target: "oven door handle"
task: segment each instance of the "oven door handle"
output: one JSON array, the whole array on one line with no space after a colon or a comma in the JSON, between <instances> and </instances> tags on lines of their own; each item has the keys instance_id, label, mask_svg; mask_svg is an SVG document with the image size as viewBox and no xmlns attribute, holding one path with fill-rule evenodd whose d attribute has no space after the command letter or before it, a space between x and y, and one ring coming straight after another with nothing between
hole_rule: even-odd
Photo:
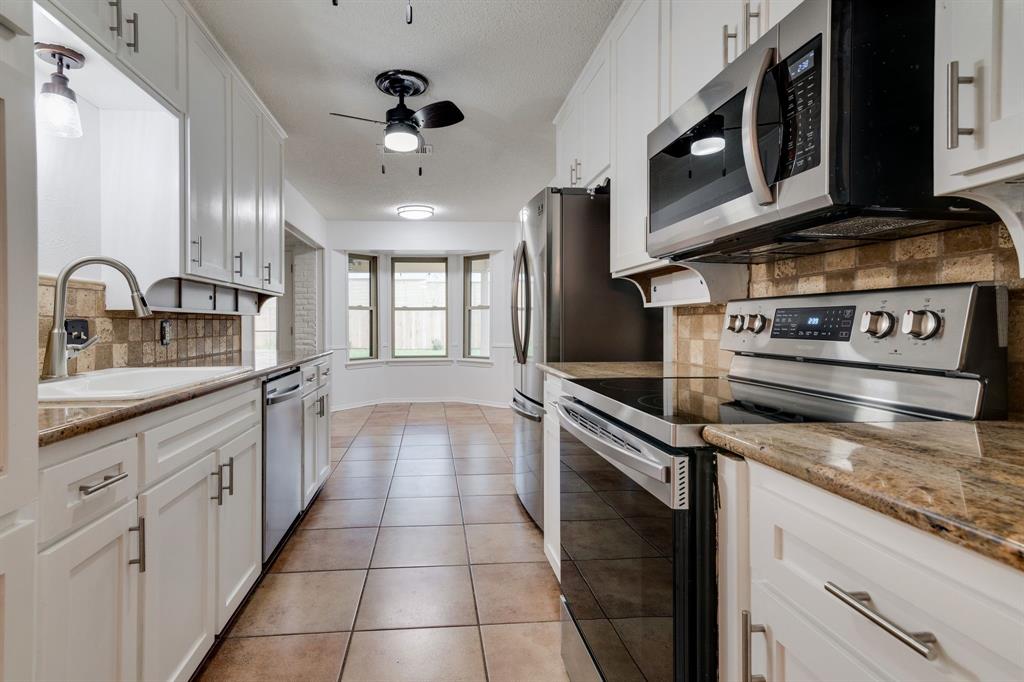
<instances>
[{"instance_id":1,"label":"oven door handle","mask_svg":"<svg viewBox=\"0 0 1024 682\"><path fill-rule=\"evenodd\" d=\"M631 452L594 434L588 430L578 425L562 403L557 403L557 409L561 426L603 458L611 462L619 464L664 484L671 483L671 471L669 466L653 461ZM587 410L574 406L578 410L586 413L587 418L599 422L603 420Z\"/></svg>"},{"instance_id":2,"label":"oven door handle","mask_svg":"<svg viewBox=\"0 0 1024 682\"><path fill-rule=\"evenodd\" d=\"M761 88L765 74L774 60L775 48L769 46L762 54L747 86L744 98L741 126L741 134L742 148L746 172L755 199L759 205L765 206L775 202L774 192L764 175L760 151L758 144L757 117Z\"/></svg>"}]
</instances>

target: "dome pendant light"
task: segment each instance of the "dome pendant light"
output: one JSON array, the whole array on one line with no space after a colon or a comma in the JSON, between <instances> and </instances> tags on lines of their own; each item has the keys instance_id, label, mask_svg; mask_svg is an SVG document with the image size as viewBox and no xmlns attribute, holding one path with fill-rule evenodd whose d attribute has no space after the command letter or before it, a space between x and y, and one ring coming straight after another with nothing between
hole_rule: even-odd
<instances>
[{"instance_id":1,"label":"dome pendant light","mask_svg":"<svg viewBox=\"0 0 1024 682\"><path fill-rule=\"evenodd\" d=\"M57 71L51 74L49 82L43 84L37 99L37 120L40 125L56 136L66 138L80 138L83 134L82 125L75 92L69 86L69 78L64 74L65 70L80 68L84 65L85 57L80 53L64 46L44 43L35 43L35 52L40 59L56 65Z\"/></svg>"}]
</instances>

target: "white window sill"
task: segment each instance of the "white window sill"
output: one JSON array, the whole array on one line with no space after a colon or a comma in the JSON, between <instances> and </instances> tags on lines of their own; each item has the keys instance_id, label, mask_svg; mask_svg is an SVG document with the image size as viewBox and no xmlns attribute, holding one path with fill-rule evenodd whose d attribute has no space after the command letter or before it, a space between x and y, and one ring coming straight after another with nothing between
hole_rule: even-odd
<instances>
[{"instance_id":1,"label":"white window sill","mask_svg":"<svg viewBox=\"0 0 1024 682\"><path fill-rule=\"evenodd\" d=\"M349 360L345 365L346 369L352 369L374 367L385 365L385 361L378 359L366 359L364 360Z\"/></svg>"},{"instance_id":2,"label":"white window sill","mask_svg":"<svg viewBox=\"0 0 1024 682\"><path fill-rule=\"evenodd\" d=\"M458 360L458 364L462 365L484 367L491 367L494 365L494 361L490 358L462 358Z\"/></svg>"},{"instance_id":3,"label":"white window sill","mask_svg":"<svg viewBox=\"0 0 1024 682\"><path fill-rule=\"evenodd\" d=\"M386 361L386 365L411 365L434 366L438 366L453 365L453 360L446 358L394 358Z\"/></svg>"}]
</instances>

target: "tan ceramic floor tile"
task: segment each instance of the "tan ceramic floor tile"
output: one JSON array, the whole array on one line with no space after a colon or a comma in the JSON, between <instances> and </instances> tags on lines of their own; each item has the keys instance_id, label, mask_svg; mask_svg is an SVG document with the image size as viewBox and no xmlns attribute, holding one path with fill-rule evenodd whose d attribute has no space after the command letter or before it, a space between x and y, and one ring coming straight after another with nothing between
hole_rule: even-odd
<instances>
[{"instance_id":1,"label":"tan ceramic floor tile","mask_svg":"<svg viewBox=\"0 0 1024 682\"><path fill-rule=\"evenodd\" d=\"M390 435L402 435L404 431L404 425L367 425L362 428L357 436Z\"/></svg>"},{"instance_id":2,"label":"tan ceramic floor tile","mask_svg":"<svg viewBox=\"0 0 1024 682\"><path fill-rule=\"evenodd\" d=\"M433 424L429 425L407 425L404 432L403 436L424 435L442 435L447 436L448 433L447 428L444 424Z\"/></svg>"},{"instance_id":3,"label":"tan ceramic floor tile","mask_svg":"<svg viewBox=\"0 0 1024 682\"><path fill-rule=\"evenodd\" d=\"M356 629L364 630L469 625L475 625L477 621L469 570L466 566L373 569L369 571L356 623Z\"/></svg>"},{"instance_id":4,"label":"tan ceramic floor tile","mask_svg":"<svg viewBox=\"0 0 1024 682\"><path fill-rule=\"evenodd\" d=\"M406 459L398 462L394 472L395 477L406 476L430 476L445 475L450 476L455 474L455 469L452 458L447 458L443 459Z\"/></svg>"},{"instance_id":5,"label":"tan ceramic floor tile","mask_svg":"<svg viewBox=\"0 0 1024 682\"><path fill-rule=\"evenodd\" d=\"M395 477L392 482L388 497L451 497L459 495L455 476L424 476L422 477Z\"/></svg>"},{"instance_id":6,"label":"tan ceramic floor tile","mask_svg":"<svg viewBox=\"0 0 1024 682\"><path fill-rule=\"evenodd\" d=\"M353 447L362 447L399 446L401 442L402 436L400 435L359 435L349 444Z\"/></svg>"},{"instance_id":7,"label":"tan ceramic floor tile","mask_svg":"<svg viewBox=\"0 0 1024 682\"><path fill-rule=\"evenodd\" d=\"M384 506L385 499L332 500L318 499L310 509L301 525L302 529L377 527L379 525Z\"/></svg>"},{"instance_id":8,"label":"tan ceramic floor tile","mask_svg":"<svg viewBox=\"0 0 1024 682\"><path fill-rule=\"evenodd\" d=\"M332 474L322 488L319 499L356 499L379 498L387 496L391 481L391 477L374 477L338 478Z\"/></svg>"},{"instance_id":9,"label":"tan ceramic floor tile","mask_svg":"<svg viewBox=\"0 0 1024 682\"><path fill-rule=\"evenodd\" d=\"M376 527L337 529L297 530L288 541L273 565L272 570L278 572L320 571L364 568L368 567L377 531Z\"/></svg>"},{"instance_id":10,"label":"tan ceramic floor tile","mask_svg":"<svg viewBox=\"0 0 1024 682\"><path fill-rule=\"evenodd\" d=\"M460 458L454 460L456 472L461 475L500 474L512 474L512 468L511 463L507 457L504 456L495 458Z\"/></svg>"},{"instance_id":11,"label":"tan ceramic floor tile","mask_svg":"<svg viewBox=\"0 0 1024 682\"><path fill-rule=\"evenodd\" d=\"M485 651L488 679L493 682L567 682L568 678L562 663L560 648L560 622L502 625L488 625L480 627Z\"/></svg>"},{"instance_id":12,"label":"tan ceramic floor tile","mask_svg":"<svg viewBox=\"0 0 1024 682\"><path fill-rule=\"evenodd\" d=\"M347 461L364 460L392 460L398 458L399 447L378 446L372 447L352 447L347 450L344 457Z\"/></svg>"},{"instance_id":13,"label":"tan ceramic floor tile","mask_svg":"<svg viewBox=\"0 0 1024 682\"><path fill-rule=\"evenodd\" d=\"M458 497L430 497L426 498L391 498L387 500L381 526L418 526L441 525L459 525L463 524L460 501Z\"/></svg>"},{"instance_id":14,"label":"tan ceramic floor tile","mask_svg":"<svg viewBox=\"0 0 1024 682\"><path fill-rule=\"evenodd\" d=\"M515 523L522 523L529 522L530 518L515 495L488 495L484 496L463 496L462 501L462 508L466 524Z\"/></svg>"},{"instance_id":15,"label":"tan ceramic floor tile","mask_svg":"<svg viewBox=\"0 0 1024 682\"><path fill-rule=\"evenodd\" d=\"M463 527L453 525L441 526L395 527L382 527L379 531L371 562L371 568L459 565L469 564Z\"/></svg>"},{"instance_id":16,"label":"tan ceramic floor tile","mask_svg":"<svg viewBox=\"0 0 1024 682\"><path fill-rule=\"evenodd\" d=\"M452 457L452 451L450 447L446 445L407 445L400 448L399 455L399 459L433 459L448 458Z\"/></svg>"},{"instance_id":17,"label":"tan ceramic floor tile","mask_svg":"<svg viewBox=\"0 0 1024 682\"><path fill-rule=\"evenodd\" d=\"M481 475L461 475L457 476L460 495L499 495L516 494L512 474L485 474Z\"/></svg>"},{"instance_id":18,"label":"tan ceramic floor tile","mask_svg":"<svg viewBox=\"0 0 1024 682\"><path fill-rule=\"evenodd\" d=\"M366 571L326 571L307 573L270 574L266 575L232 629L230 637L336 631L351 630Z\"/></svg>"},{"instance_id":19,"label":"tan ceramic floor tile","mask_svg":"<svg viewBox=\"0 0 1024 682\"><path fill-rule=\"evenodd\" d=\"M472 572L480 623L505 623L555 621L560 619L559 586L550 565L546 561L538 563L518 563L473 565Z\"/></svg>"},{"instance_id":20,"label":"tan ceramic floor tile","mask_svg":"<svg viewBox=\"0 0 1024 682\"><path fill-rule=\"evenodd\" d=\"M390 476L393 472L395 465L395 460L353 460L343 459L339 464L333 475L335 478L348 477L381 477Z\"/></svg>"},{"instance_id":21,"label":"tan ceramic floor tile","mask_svg":"<svg viewBox=\"0 0 1024 682\"><path fill-rule=\"evenodd\" d=\"M506 452L500 445L494 444L479 443L475 444L452 444L451 451L454 458L497 458L508 457Z\"/></svg>"},{"instance_id":22,"label":"tan ceramic floor tile","mask_svg":"<svg viewBox=\"0 0 1024 682\"><path fill-rule=\"evenodd\" d=\"M383 631L354 633L341 682L361 682L371 680L385 682L477 682L485 679L484 665L479 633L477 627L458 627Z\"/></svg>"},{"instance_id":23,"label":"tan ceramic floor tile","mask_svg":"<svg viewBox=\"0 0 1024 682\"><path fill-rule=\"evenodd\" d=\"M331 462L335 463L341 460L345 455L348 450L347 448L337 447L331 447Z\"/></svg>"},{"instance_id":24,"label":"tan ceramic floor tile","mask_svg":"<svg viewBox=\"0 0 1024 682\"><path fill-rule=\"evenodd\" d=\"M330 447L347 447L351 445L354 440L352 436L345 436L334 434L332 434L330 440Z\"/></svg>"},{"instance_id":25,"label":"tan ceramic floor tile","mask_svg":"<svg viewBox=\"0 0 1024 682\"><path fill-rule=\"evenodd\" d=\"M446 433L435 433L431 434L407 434L403 436L402 446L415 446L440 445L445 446L449 445L449 439Z\"/></svg>"},{"instance_id":26,"label":"tan ceramic floor tile","mask_svg":"<svg viewBox=\"0 0 1024 682\"><path fill-rule=\"evenodd\" d=\"M225 640L214 658L199 679L203 682L254 682L260 680L284 682L336 682L340 673L349 637L347 632L232 638Z\"/></svg>"},{"instance_id":27,"label":"tan ceramic floor tile","mask_svg":"<svg viewBox=\"0 0 1024 682\"><path fill-rule=\"evenodd\" d=\"M471 562L475 564L481 563L539 562L546 560L543 548L543 539L541 534L533 524L489 524L465 526Z\"/></svg>"}]
</instances>

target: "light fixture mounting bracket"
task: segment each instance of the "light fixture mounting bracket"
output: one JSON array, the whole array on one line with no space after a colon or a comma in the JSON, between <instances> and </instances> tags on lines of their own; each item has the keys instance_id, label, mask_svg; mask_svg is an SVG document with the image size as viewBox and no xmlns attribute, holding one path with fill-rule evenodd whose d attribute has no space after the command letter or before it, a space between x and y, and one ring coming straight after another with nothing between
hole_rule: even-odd
<instances>
[{"instance_id":1,"label":"light fixture mounting bracket","mask_svg":"<svg viewBox=\"0 0 1024 682\"><path fill-rule=\"evenodd\" d=\"M81 68L84 64L85 60L85 56L81 53L65 46L54 44L36 42L34 45L34 50L38 58L48 63L60 66L64 69L74 69Z\"/></svg>"}]
</instances>

